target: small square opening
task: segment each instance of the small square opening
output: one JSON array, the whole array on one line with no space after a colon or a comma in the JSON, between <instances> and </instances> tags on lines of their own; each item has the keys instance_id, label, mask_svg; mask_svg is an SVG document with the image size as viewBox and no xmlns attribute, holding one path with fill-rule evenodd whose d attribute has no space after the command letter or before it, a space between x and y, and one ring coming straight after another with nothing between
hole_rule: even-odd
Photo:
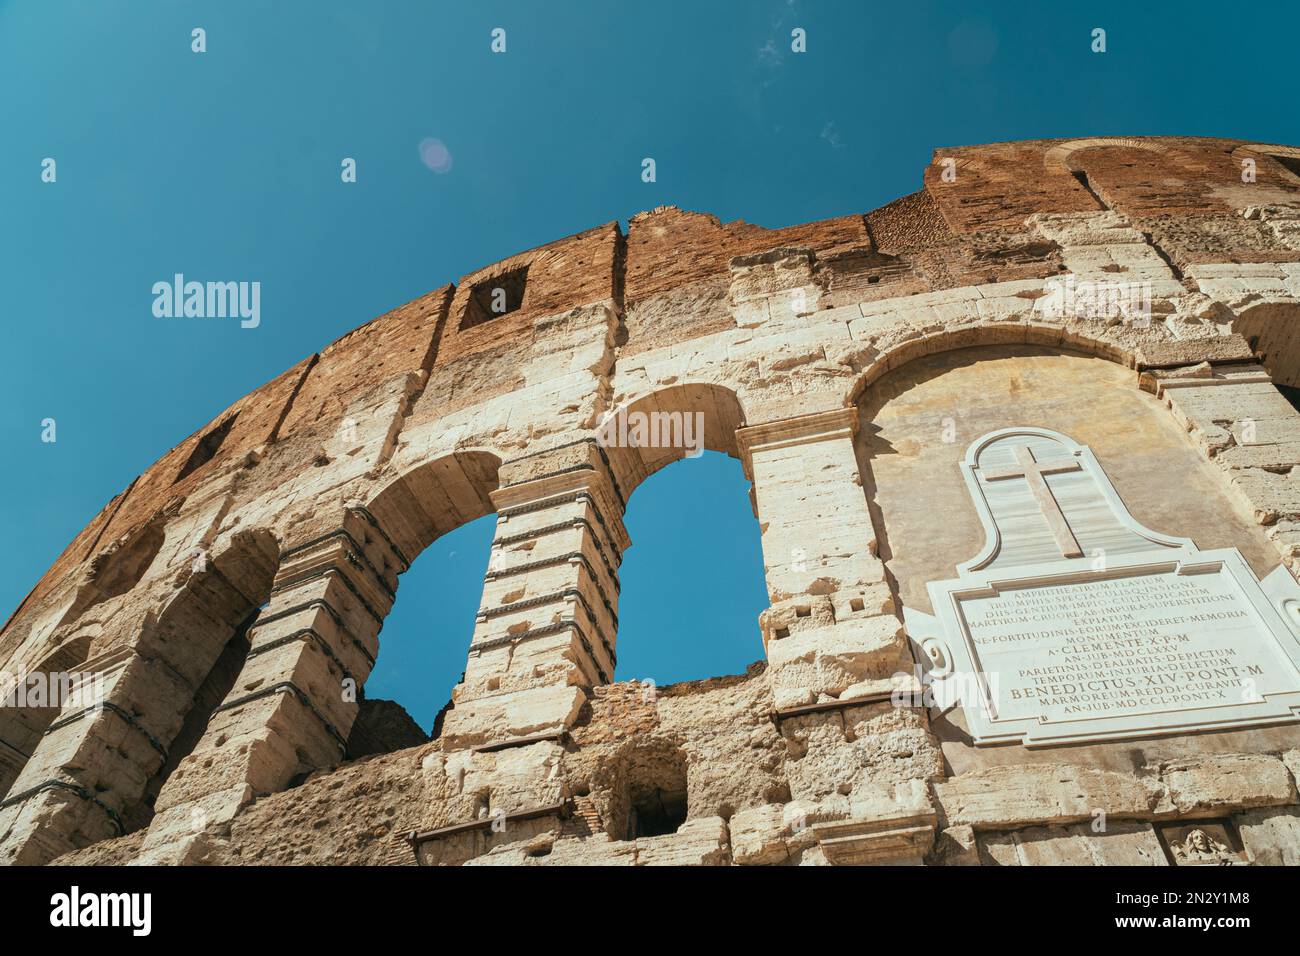
<instances>
[{"instance_id":1,"label":"small square opening","mask_svg":"<svg viewBox=\"0 0 1300 956\"><path fill-rule=\"evenodd\" d=\"M521 307L524 299L528 267L523 266L481 281L472 286L467 300L464 314L460 326L462 330L479 325L515 311Z\"/></svg>"},{"instance_id":2,"label":"small square opening","mask_svg":"<svg viewBox=\"0 0 1300 956\"><path fill-rule=\"evenodd\" d=\"M673 791L655 790L635 796L629 814L629 839L675 834L687 817L687 800L685 791Z\"/></svg>"}]
</instances>

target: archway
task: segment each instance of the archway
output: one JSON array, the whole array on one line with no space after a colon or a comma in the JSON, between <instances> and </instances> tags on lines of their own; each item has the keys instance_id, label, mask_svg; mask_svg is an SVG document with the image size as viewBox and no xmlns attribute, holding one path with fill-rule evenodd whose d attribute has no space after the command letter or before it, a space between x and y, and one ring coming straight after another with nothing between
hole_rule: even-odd
<instances>
[{"instance_id":1,"label":"archway","mask_svg":"<svg viewBox=\"0 0 1300 956\"><path fill-rule=\"evenodd\" d=\"M652 680L660 684L738 673L765 656L757 617L768 605L759 527L749 500L749 486L739 462L717 452L705 452L697 458L678 461L651 476L633 493L624 519L634 544L623 561L617 680Z\"/></svg>"},{"instance_id":2,"label":"archway","mask_svg":"<svg viewBox=\"0 0 1300 956\"><path fill-rule=\"evenodd\" d=\"M159 512L144 524L116 540L94 557L87 565L66 603L33 624L4 672L13 689L4 691L4 706L0 708L0 798L5 798L62 707L61 696L84 677L79 670L90 654L93 634L60 632L59 628L75 623L94 608L130 592L145 577L161 549L165 538L166 513ZM36 693L28 694L22 683L30 683ZM38 662L31 662L33 655L42 655ZM57 645L52 651L47 647L52 640Z\"/></svg>"},{"instance_id":3,"label":"archway","mask_svg":"<svg viewBox=\"0 0 1300 956\"><path fill-rule=\"evenodd\" d=\"M616 407L602 422L597 438L627 499L624 518L634 545L627 553L621 573L618 679L676 681L739 672L763 656L756 616L767 607L759 529L753 511L751 491L739 465L736 430L744 425L745 414L735 393L720 385L688 383L661 389Z\"/></svg>"},{"instance_id":4,"label":"archway","mask_svg":"<svg viewBox=\"0 0 1300 956\"><path fill-rule=\"evenodd\" d=\"M209 550L192 555L172 548L173 566L153 569L131 587L124 587L112 596L116 600L146 589L149 596L133 599L137 613L126 614L120 606L110 625L84 616L70 624L70 643L82 669L94 677L91 691L63 701L46 725L4 800L6 815L0 823L0 856L10 862L43 863L56 854L141 828L151 820L154 797L203 731L216 703L225 695L245 658L247 625L270 596L281 549L273 535L266 530L239 530ZM34 820L42 821L40 832L30 829Z\"/></svg>"},{"instance_id":5,"label":"archway","mask_svg":"<svg viewBox=\"0 0 1300 956\"><path fill-rule=\"evenodd\" d=\"M486 514L440 536L417 557L402 577L401 597L385 620L377 663L366 683L364 701L349 740L349 757L387 751L418 743L411 726L426 740L440 734L443 713L450 703L452 689L461 679L478 609L495 527L494 515ZM370 735L370 741L357 740L358 735Z\"/></svg>"},{"instance_id":6,"label":"archway","mask_svg":"<svg viewBox=\"0 0 1300 956\"><path fill-rule=\"evenodd\" d=\"M491 494L498 486L499 457L484 451L459 452L419 466L392 482L366 508L390 535L408 563L399 579L404 597L386 617L375 666L368 679L353 734L349 738L349 757L404 748L439 735L443 717L451 705L450 692L463 674L468 646L472 638L495 525Z\"/></svg>"},{"instance_id":7,"label":"archway","mask_svg":"<svg viewBox=\"0 0 1300 956\"><path fill-rule=\"evenodd\" d=\"M738 459L736 431L745 424L745 415L736 393L722 386L699 383L688 383L663 388L635 398L618 402L603 418L598 427L597 441L605 451L624 494L629 496L642 481L670 463L705 450L718 452Z\"/></svg>"}]
</instances>

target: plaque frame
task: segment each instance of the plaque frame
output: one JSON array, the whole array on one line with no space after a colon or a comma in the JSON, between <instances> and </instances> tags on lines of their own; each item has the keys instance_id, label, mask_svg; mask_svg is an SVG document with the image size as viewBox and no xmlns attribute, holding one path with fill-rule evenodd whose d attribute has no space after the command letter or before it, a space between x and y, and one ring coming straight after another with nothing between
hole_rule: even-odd
<instances>
[{"instance_id":1,"label":"plaque frame","mask_svg":"<svg viewBox=\"0 0 1300 956\"><path fill-rule=\"evenodd\" d=\"M1281 565L1261 582L1235 547L1201 552L1191 539L1161 534L1141 526L1129 513L1092 451L1059 433L1038 427L1015 427L988 433L971 444L961 467L987 539L977 556L956 566L959 577L927 584L934 615L904 608L905 623L922 668L922 677L941 706L960 703L972 741L979 746L1019 743L1029 748L1262 726L1300 720L1300 586ZM962 602L1016 590L1086 584L1131 578L1200 575L1219 576L1234 597L1233 608L1247 612L1261 655L1277 668L1264 692L1213 705L1146 707L1134 711L1100 711L1071 718L1000 715L989 677L963 612ZM1109 554L1099 568L1085 556L1019 564L1014 543L1007 548L979 478L979 454L997 440L1022 436L1060 443L1063 451L1077 458L1114 519L1133 536L1119 553Z\"/></svg>"}]
</instances>

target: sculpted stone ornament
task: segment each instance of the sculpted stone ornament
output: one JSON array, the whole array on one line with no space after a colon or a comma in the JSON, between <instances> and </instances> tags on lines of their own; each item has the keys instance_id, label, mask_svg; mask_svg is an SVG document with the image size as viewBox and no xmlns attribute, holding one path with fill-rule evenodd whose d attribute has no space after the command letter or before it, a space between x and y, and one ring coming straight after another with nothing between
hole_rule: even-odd
<instances>
[{"instance_id":1,"label":"sculpted stone ornament","mask_svg":"<svg viewBox=\"0 0 1300 956\"><path fill-rule=\"evenodd\" d=\"M1019 427L990 432L972 444L961 467L987 537L978 556L957 566L958 578L928 584L934 615L905 609L905 621L934 700L943 708L960 702L975 744L1018 742L1030 747L1292 721L1300 714L1300 588L1283 567L1259 582L1236 548L1200 551L1191 539L1168 536L1143 527L1128 512L1091 450L1061 434L1041 428Z\"/></svg>"},{"instance_id":2,"label":"sculpted stone ornament","mask_svg":"<svg viewBox=\"0 0 1300 956\"><path fill-rule=\"evenodd\" d=\"M1194 828L1187 833L1183 841L1171 843L1171 848L1176 865L1233 865L1238 862L1237 855L1226 845L1214 839L1204 829Z\"/></svg>"}]
</instances>

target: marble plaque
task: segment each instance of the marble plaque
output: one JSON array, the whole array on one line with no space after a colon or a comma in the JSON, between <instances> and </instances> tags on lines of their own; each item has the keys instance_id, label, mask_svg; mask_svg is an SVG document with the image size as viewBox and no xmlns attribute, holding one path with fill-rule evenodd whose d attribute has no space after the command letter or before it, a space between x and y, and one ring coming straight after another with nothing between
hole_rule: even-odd
<instances>
[{"instance_id":1,"label":"marble plaque","mask_svg":"<svg viewBox=\"0 0 1300 956\"><path fill-rule=\"evenodd\" d=\"M982 553L958 567L959 578L929 584L934 616L906 610L904 617L924 668L923 680L941 705L961 703L969 731L978 745L1018 741L1030 746L1283 722L1300 716L1300 588L1282 567L1261 584L1236 549L1200 551L1190 539L1166 536L1139 526L1127 511L1093 455L1064 436L1043 429L1023 428L996 431L973 444L962 467L988 536Z\"/></svg>"}]
</instances>

